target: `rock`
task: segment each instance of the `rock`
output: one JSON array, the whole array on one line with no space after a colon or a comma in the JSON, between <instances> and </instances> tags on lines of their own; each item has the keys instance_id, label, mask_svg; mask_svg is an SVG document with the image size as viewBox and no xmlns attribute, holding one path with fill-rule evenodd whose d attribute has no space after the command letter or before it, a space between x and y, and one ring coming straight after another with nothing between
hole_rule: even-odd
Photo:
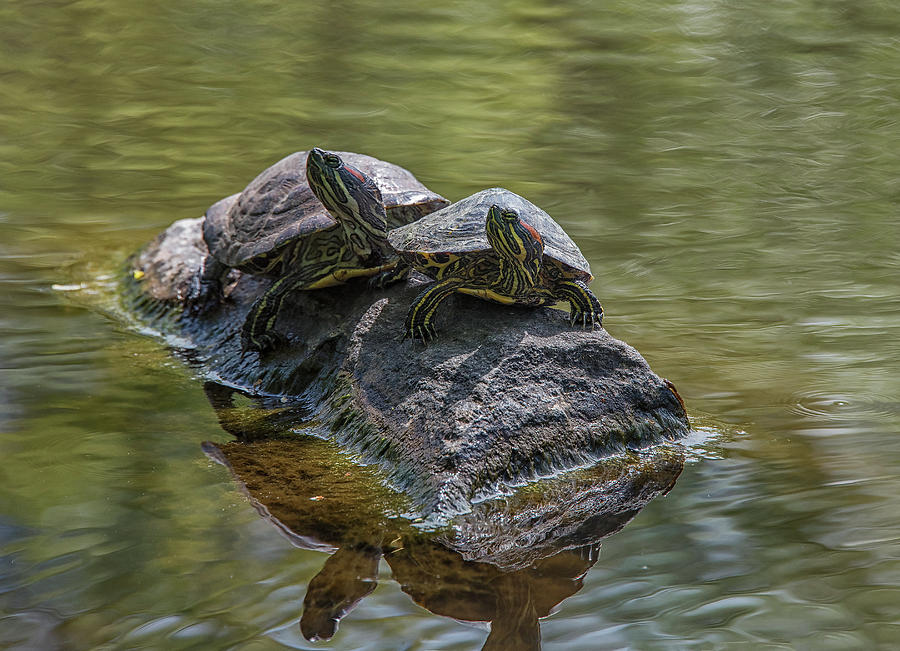
<instances>
[{"instance_id":1,"label":"rock","mask_svg":"<svg viewBox=\"0 0 900 651\"><path fill-rule=\"evenodd\" d=\"M124 286L125 306L184 350L206 376L255 394L280 396L303 402L312 414L309 421L295 426L335 440L367 463L377 463L395 486L408 494L422 513L450 514L470 511L473 502L535 478L594 463L601 458L679 438L690 430L683 404L670 383L654 374L637 351L602 330L583 331L570 329L566 313L554 309L506 307L459 294L448 300L438 317L438 340L428 345L401 339L405 314L424 281L422 276L384 290L370 291L364 281L328 289L292 294L275 326L289 341L285 347L267 356L241 355L239 329L251 304L271 281L233 271L227 301L199 318L182 314L181 303L206 252L201 235L201 219L178 221L132 259Z\"/></svg>"}]
</instances>

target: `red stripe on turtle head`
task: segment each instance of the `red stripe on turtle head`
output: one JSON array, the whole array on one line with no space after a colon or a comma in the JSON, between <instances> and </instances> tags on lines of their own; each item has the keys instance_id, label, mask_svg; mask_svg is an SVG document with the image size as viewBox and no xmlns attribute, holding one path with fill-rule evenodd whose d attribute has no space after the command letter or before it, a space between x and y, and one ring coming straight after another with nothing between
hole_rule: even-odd
<instances>
[{"instance_id":1,"label":"red stripe on turtle head","mask_svg":"<svg viewBox=\"0 0 900 651\"><path fill-rule=\"evenodd\" d=\"M543 240L540 234L530 225L524 221L520 220L520 224L529 231L532 236L536 240L543 246Z\"/></svg>"},{"instance_id":2,"label":"red stripe on turtle head","mask_svg":"<svg viewBox=\"0 0 900 651\"><path fill-rule=\"evenodd\" d=\"M345 165L345 169L351 174L359 180L360 182L365 183L367 179L360 171L348 165Z\"/></svg>"}]
</instances>

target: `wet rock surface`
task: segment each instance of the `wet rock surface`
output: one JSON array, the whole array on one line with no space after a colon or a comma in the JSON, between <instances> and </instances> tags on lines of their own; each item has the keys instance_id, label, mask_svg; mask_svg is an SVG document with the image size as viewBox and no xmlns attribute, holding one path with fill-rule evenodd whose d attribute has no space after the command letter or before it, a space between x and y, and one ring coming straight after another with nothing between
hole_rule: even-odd
<instances>
[{"instance_id":1,"label":"wet rock surface","mask_svg":"<svg viewBox=\"0 0 900 651\"><path fill-rule=\"evenodd\" d=\"M316 424L316 434L332 438L367 462L380 464L393 484L408 494L423 513L457 513L471 510L471 501L539 476L584 465L610 455L678 438L690 430L684 407L670 383L654 374L639 353L603 330L583 331L570 329L566 313L548 308L533 309L502 306L459 294L448 300L437 317L438 340L428 345L402 339L404 316L425 280L421 277L381 290L369 290L365 282L290 295L275 327L286 339L286 346L266 356L240 353L240 327L251 304L271 281L232 271L226 302L197 318L182 312L182 302L206 252L199 219L178 221L131 260L124 288L126 308L186 352L208 378L253 393L302 400Z\"/></svg>"}]
</instances>

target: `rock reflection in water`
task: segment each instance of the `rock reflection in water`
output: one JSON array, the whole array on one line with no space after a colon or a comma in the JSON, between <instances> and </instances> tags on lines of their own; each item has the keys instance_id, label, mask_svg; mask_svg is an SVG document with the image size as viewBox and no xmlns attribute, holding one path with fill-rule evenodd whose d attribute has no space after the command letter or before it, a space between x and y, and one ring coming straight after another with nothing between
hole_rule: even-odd
<instances>
[{"instance_id":1,"label":"rock reflection in water","mask_svg":"<svg viewBox=\"0 0 900 651\"><path fill-rule=\"evenodd\" d=\"M671 448L609 460L590 469L576 471L524 487L512 495L477 504L472 511L438 527L428 528L401 515L411 506L403 496L387 488L377 470L357 464L332 443L312 436L284 435L290 422L296 423L303 407L279 405L269 409L235 404L233 390L210 383L205 388L224 428L239 439L223 445L203 444L208 456L228 467L246 491L256 509L299 548L333 552L307 587L300 624L301 633L310 641L329 639L335 635L339 621L376 588L379 562L384 557L401 589L430 612L459 620L490 623L490 632L483 649L540 649L540 619L581 588L584 575L597 560L600 540L624 527L650 500L669 491L683 468L683 456Z\"/></svg>"}]
</instances>

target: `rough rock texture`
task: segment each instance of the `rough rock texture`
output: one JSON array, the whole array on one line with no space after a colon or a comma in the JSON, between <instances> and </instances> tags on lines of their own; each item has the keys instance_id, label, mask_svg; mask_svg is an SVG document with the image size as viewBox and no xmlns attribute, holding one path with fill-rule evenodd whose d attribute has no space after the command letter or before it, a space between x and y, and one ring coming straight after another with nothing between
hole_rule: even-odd
<instances>
[{"instance_id":1,"label":"rough rock texture","mask_svg":"<svg viewBox=\"0 0 900 651\"><path fill-rule=\"evenodd\" d=\"M591 332L572 330L563 311L502 306L459 294L446 302L437 318L438 340L428 346L401 338L405 313L424 282L419 279L378 291L368 290L365 282L313 292L297 292L288 299L276 325L290 343L270 356L241 355L239 330L249 306L270 281L233 272L228 301L201 318L182 317L180 303L205 253L199 219L178 221L132 260L124 290L128 307L146 323L170 336L170 341L187 350L210 378L253 392L302 398L314 409L318 431L384 468L394 485L407 492L424 512L454 513L470 510L471 501L539 476L587 464L606 456L676 438L690 430L684 407L670 383L654 374L638 352L601 329Z\"/></svg>"}]
</instances>

